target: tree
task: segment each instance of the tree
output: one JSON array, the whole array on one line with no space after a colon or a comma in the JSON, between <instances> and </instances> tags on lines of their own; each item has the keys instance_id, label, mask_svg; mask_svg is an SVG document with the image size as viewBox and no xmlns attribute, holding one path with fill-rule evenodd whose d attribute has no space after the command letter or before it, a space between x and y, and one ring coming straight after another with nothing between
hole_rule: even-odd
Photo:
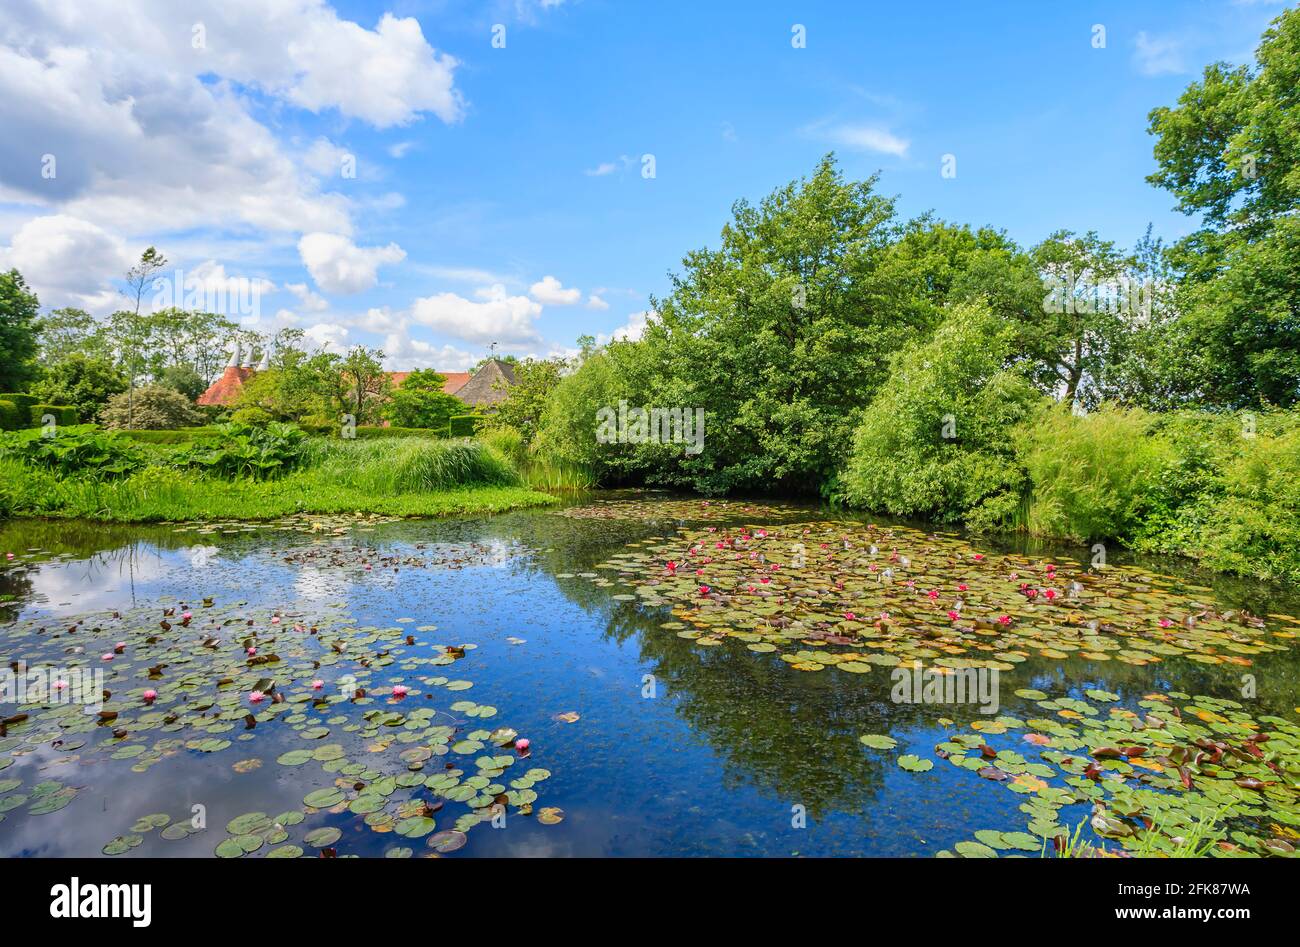
<instances>
[{"instance_id":1,"label":"tree","mask_svg":"<svg viewBox=\"0 0 1300 947\"><path fill-rule=\"evenodd\" d=\"M320 352L306 360L303 366L312 389L323 401L327 408L339 415L351 415L358 424L378 418L381 406L390 387L389 377L382 367L383 352L357 345L344 356L328 352Z\"/></svg>"},{"instance_id":2,"label":"tree","mask_svg":"<svg viewBox=\"0 0 1300 947\"><path fill-rule=\"evenodd\" d=\"M159 376L159 384L177 391L182 394L191 401L195 401L207 388L207 383L190 364L179 364L166 367Z\"/></svg>"},{"instance_id":3,"label":"tree","mask_svg":"<svg viewBox=\"0 0 1300 947\"><path fill-rule=\"evenodd\" d=\"M542 360L530 358L514 362L515 383L509 386L510 396L495 406L491 416L491 425L512 428L520 434L525 446L531 443L537 432L548 399L555 389L568 366L565 360L557 358Z\"/></svg>"},{"instance_id":4,"label":"tree","mask_svg":"<svg viewBox=\"0 0 1300 947\"><path fill-rule=\"evenodd\" d=\"M170 388L153 385L113 396L99 414L100 421L106 428L151 430L172 429L203 424L204 419L185 396Z\"/></svg>"},{"instance_id":5,"label":"tree","mask_svg":"<svg viewBox=\"0 0 1300 947\"><path fill-rule=\"evenodd\" d=\"M100 356L89 356L79 351L72 351L61 360L48 367L40 380L32 386L31 392L44 403L74 406L82 421L90 421L111 396L127 390L126 379L107 358Z\"/></svg>"},{"instance_id":6,"label":"tree","mask_svg":"<svg viewBox=\"0 0 1300 947\"><path fill-rule=\"evenodd\" d=\"M21 274L14 268L7 273L0 273L0 390L13 392L24 389L36 375L35 357L37 348L39 301L37 296L29 290Z\"/></svg>"},{"instance_id":7,"label":"tree","mask_svg":"<svg viewBox=\"0 0 1300 947\"><path fill-rule=\"evenodd\" d=\"M46 365L55 364L72 353L79 353L89 356L107 356L107 348L104 325L87 312L78 308L67 307L54 310L42 318L37 338L41 362Z\"/></svg>"},{"instance_id":8,"label":"tree","mask_svg":"<svg viewBox=\"0 0 1300 947\"><path fill-rule=\"evenodd\" d=\"M1300 10L1290 9L1278 16L1262 37L1254 66L1213 64L1182 93L1175 108L1159 107L1150 113L1149 131L1156 136L1154 151L1159 168L1147 180L1174 193L1179 211L1203 218L1201 228L1171 248L1170 258L1183 277L1177 305L1184 317L1166 345L1176 394L1184 399L1201 398L1215 405L1235 408L1295 404L1300 396L1300 364L1295 353L1300 327L1300 268L1295 265L1296 217L1300 207Z\"/></svg>"},{"instance_id":9,"label":"tree","mask_svg":"<svg viewBox=\"0 0 1300 947\"><path fill-rule=\"evenodd\" d=\"M466 413L467 407L463 402L442 390L447 378L433 370L417 370L408 374L401 386L394 389L385 410L388 419L396 426L417 428L446 429L450 417Z\"/></svg>"}]
</instances>

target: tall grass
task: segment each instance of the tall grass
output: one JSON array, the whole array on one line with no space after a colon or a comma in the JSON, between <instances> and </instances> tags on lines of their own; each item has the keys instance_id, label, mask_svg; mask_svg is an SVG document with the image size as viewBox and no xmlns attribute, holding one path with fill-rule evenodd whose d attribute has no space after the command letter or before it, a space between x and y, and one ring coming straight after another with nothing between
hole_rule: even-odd
<instances>
[{"instance_id":1,"label":"tall grass","mask_svg":"<svg viewBox=\"0 0 1300 947\"><path fill-rule=\"evenodd\" d=\"M579 464L567 463L529 448L518 431L507 428L497 428L485 432L481 437L482 442L509 460L529 487L551 491L584 490L594 488L596 477L592 470Z\"/></svg>"},{"instance_id":2,"label":"tall grass","mask_svg":"<svg viewBox=\"0 0 1300 947\"><path fill-rule=\"evenodd\" d=\"M484 443L468 439L442 440L415 437L405 438L314 442L308 475L320 481L386 495L419 492L433 492L468 485L520 485L521 477L509 460Z\"/></svg>"}]
</instances>

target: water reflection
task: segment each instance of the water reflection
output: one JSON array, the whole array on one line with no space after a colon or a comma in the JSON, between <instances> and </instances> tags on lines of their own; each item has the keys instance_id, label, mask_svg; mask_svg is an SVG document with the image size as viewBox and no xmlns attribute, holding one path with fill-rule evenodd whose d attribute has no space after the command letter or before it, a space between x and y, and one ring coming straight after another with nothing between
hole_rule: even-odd
<instances>
[{"instance_id":1,"label":"water reflection","mask_svg":"<svg viewBox=\"0 0 1300 947\"><path fill-rule=\"evenodd\" d=\"M1019 827L1018 798L944 766L920 775L899 771L894 755L864 751L861 734L891 734L902 752L924 754L974 717L970 707L894 704L888 668L861 675L794 673L773 655L752 653L734 641L704 649L659 627L669 616L612 597L616 589L594 582L595 566L632 543L671 532L672 523L576 519L535 511L492 518L382 524L333 537L274 529L201 536L164 527L129 528L32 521L0 527L0 548L18 556L0 575L5 616L68 615L205 596L279 606L341 602L357 623L386 627L402 617L437 627L437 641L476 643L470 665L476 694L531 739L552 775L545 804L563 807L567 819L553 828L516 818L506 832L477 827L460 857L472 855L857 854L925 856L984 827ZM147 812L181 817L197 799L205 802L213 827L248 810L274 812L299 806L303 787L274 758L298 738L271 725L259 728L254 741L214 754L180 753L144 776L100 756L89 766L44 749L23 757L3 775L33 782L54 777L83 788L75 802L54 815L0 821L0 855L97 854L104 843ZM1001 714L1034 716L1033 703L1011 696L1015 688L1110 690L1128 704L1155 690L1240 698L1240 671L1174 659L1152 666L1035 659L1003 676ZM1289 714L1300 667L1293 653L1262 655L1250 671L1259 684L1252 714ZM1262 613L1296 608L1278 589L1221 577L1213 585L1221 603ZM339 848L379 855L394 844L346 814L335 821L345 834ZM138 854L207 855L223 834L218 830L176 842L148 838ZM253 755L265 765L241 775L230 764ZM428 567L378 564L387 557L428 559ZM1158 562L1158 570L1204 581L1175 563ZM1049 547L1052 556L1086 558L1087 550ZM338 551L334 564L311 554L322 548ZM580 715L576 724L555 719L568 710Z\"/></svg>"}]
</instances>

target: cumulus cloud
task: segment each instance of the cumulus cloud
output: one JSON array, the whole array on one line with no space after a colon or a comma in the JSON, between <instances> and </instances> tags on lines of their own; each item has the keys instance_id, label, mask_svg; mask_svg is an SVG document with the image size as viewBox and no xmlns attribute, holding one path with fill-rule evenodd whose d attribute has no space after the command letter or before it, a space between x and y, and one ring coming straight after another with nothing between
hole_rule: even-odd
<instances>
[{"instance_id":1,"label":"cumulus cloud","mask_svg":"<svg viewBox=\"0 0 1300 947\"><path fill-rule=\"evenodd\" d=\"M586 304L587 308L598 311L606 311L610 308L609 304L599 295L594 293L589 295Z\"/></svg>"},{"instance_id":2,"label":"cumulus cloud","mask_svg":"<svg viewBox=\"0 0 1300 947\"><path fill-rule=\"evenodd\" d=\"M374 287L378 280L378 268L382 265L400 262L407 255L397 244L390 244L384 247L358 247L347 237L341 234L317 232L305 234L299 241L298 246L301 259L318 287L326 292L342 294L352 294Z\"/></svg>"},{"instance_id":3,"label":"cumulus cloud","mask_svg":"<svg viewBox=\"0 0 1300 947\"><path fill-rule=\"evenodd\" d=\"M646 310L630 314L627 323L610 334L597 334L597 344L604 344L610 341L638 341L643 335L648 323L655 315L652 311Z\"/></svg>"},{"instance_id":4,"label":"cumulus cloud","mask_svg":"<svg viewBox=\"0 0 1300 947\"><path fill-rule=\"evenodd\" d=\"M416 322L459 339L480 343L496 341L506 345L539 341L540 337L534 325L542 310L541 304L525 296L510 296L502 284L495 285L476 291L478 302L447 292L417 299L411 308L411 318Z\"/></svg>"},{"instance_id":5,"label":"cumulus cloud","mask_svg":"<svg viewBox=\"0 0 1300 947\"><path fill-rule=\"evenodd\" d=\"M1139 31L1135 39L1134 60L1139 72L1147 76L1171 75L1184 73L1188 71L1184 56L1183 42L1173 38L1151 36L1144 31Z\"/></svg>"},{"instance_id":6,"label":"cumulus cloud","mask_svg":"<svg viewBox=\"0 0 1300 947\"><path fill-rule=\"evenodd\" d=\"M561 305L571 305L580 301L582 297L581 291L574 288L564 288L559 280L548 274L541 280L532 284L528 292L532 298L542 304Z\"/></svg>"},{"instance_id":7,"label":"cumulus cloud","mask_svg":"<svg viewBox=\"0 0 1300 947\"><path fill-rule=\"evenodd\" d=\"M133 261L122 240L91 223L68 215L48 215L27 220L12 236L9 246L0 246L0 270L17 269L36 292L44 306L57 307L72 306L100 314L122 305L122 298L108 278L123 275Z\"/></svg>"},{"instance_id":8,"label":"cumulus cloud","mask_svg":"<svg viewBox=\"0 0 1300 947\"><path fill-rule=\"evenodd\" d=\"M473 367L482 356L467 352L450 345L439 345L415 338L405 333L393 333L385 336L381 347L385 354L385 363L392 370L409 370L421 368L430 368L448 371L466 371Z\"/></svg>"},{"instance_id":9,"label":"cumulus cloud","mask_svg":"<svg viewBox=\"0 0 1300 947\"><path fill-rule=\"evenodd\" d=\"M854 150L888 154L900 157L906 157L910 145L909 141L896 135L884 128L867 125L836 125L825 130L826 136L832 141L840 145Z\"/></svg>"}]
</instances>

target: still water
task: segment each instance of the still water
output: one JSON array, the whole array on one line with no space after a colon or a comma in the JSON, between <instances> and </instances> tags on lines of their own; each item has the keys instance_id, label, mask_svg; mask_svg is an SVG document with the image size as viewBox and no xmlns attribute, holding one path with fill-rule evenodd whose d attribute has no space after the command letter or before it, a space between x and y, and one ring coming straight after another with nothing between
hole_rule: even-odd
<instances>
[{"instance_id":1,"label":"still water","mask_svg":"<svg viewBox=\"0 0 1300 947\"><path fill-rule=\"evenodd\" d=\"M39 712L50 700L0 706L0 718L31 711L0 739L0 857L98 855L116 838L123 856L210 856L228 838L258 836L246 857L260 857L278 847L315 856L308 832L337 828L315 838L339 855L431 854L429 837L450 838L449 856L932 856L983 829L1024 829L1023 798L953 765L912 773L895 764L898 753L933 758L934 747L977 714L969 707L894 703L888 667L865 673L798 673L773 653L757 653L735 639L707 648L665 629L667 606L647 607L596 567L690 523L676 506L660 519L644 497L633 517L571 517L547 509L483 518L350 524L314 529L233 524L216 531L26 521L0 526L0 553L14 553L0 577L0 655L5 663L93 665L102 670L118 718L103 723ZM1173 658L1154 665L1032 657L1001 675L999 714L1033 718L1033 702L1013 693L1027 687L1062 695L1100 688L1130 706L1155 690L1240 699L1242 668ZM490 796L530 770L550 775L522 781L537 799L512 798L500 822L468 825L464 799L419 814L433 822L395 832L431 794L414 776L369 804L349 806L362 785L413 772L433 779L453 763L397 754L428 744L426 725L447 727L435 754L477 730L482 749L445 757L470 775L482 756ZM1209 585L1217 605L1261 614L1297 612L1283 589L1193 574L1184 564L1146 562L1153 572ZM1295 650L1259 654L1248 669L1259 683L1250 712L1294 717L1297 659ZM1086 569L1089 549L972 542L972 549L1017 553ZM330 696L353 674L370 689L365 699L312 703L309 687L317 674ZM275 677L288 704L250 703L251 679ZM284 660L243 670L248 640ZM527 756L482 732L505 727L531 743ZM305 794L337 785L345 801L304 807ZM304 813L298 823L270 831L254 814ZM898 749L881 754L858 742L862 734L889 735ZM341 746L304 763L278 763L285 753ZM790 506L785 520L828 520L838 515ZM1090 807L1078 803L1059 812L1066 827L1084 820ZM162 829L197 812L201 826L163 836ZM397 679L413 688L404 699L387 694ZM340 626L353 635L334 649L329 636ZM447 680L472 680L472 688L448 694ZM767 522L737 510L738 522ZM156 706L139 695L156 688ZM385 724L365 716L393 712ZM495 769L492 756L515 758ZM453 660L445 649L469 646Z\"/></svg>"}]
</instances>

